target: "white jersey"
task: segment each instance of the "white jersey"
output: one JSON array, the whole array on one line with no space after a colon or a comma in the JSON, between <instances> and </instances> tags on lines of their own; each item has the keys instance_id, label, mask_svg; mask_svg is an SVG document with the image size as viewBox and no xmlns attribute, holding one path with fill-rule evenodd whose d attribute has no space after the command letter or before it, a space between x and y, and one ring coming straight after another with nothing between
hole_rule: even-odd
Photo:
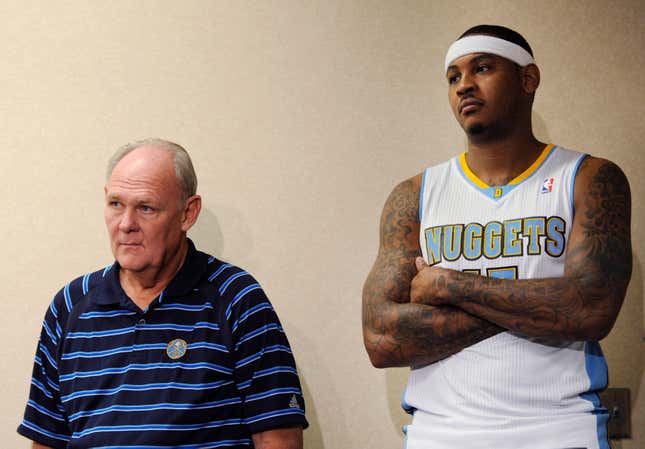
<instances>
[{"instance_id":1,"label":"white jersey","mask_svg":"<svg viewBox=\"0 0 645 449\"><path fill-rule=\"evenodd\" d=\"M412 370L403 399L403 407L415 414L408 428L406 449L454 449L473 448L518 449L609 448L606 433L607 412L601 406L596 392L606 387L607 367L598 342L547 342L503 332L473 345L447 358L420 369ZM447 162L424 170L420 204L420 243L425 260L430 265L494 276L521 279L563 276L565 251L573 218L573 189L576 172L585 155L549 145L531 167L506 186L490 188L470 171L463 154Z\"/></svg>"}]
</instances>

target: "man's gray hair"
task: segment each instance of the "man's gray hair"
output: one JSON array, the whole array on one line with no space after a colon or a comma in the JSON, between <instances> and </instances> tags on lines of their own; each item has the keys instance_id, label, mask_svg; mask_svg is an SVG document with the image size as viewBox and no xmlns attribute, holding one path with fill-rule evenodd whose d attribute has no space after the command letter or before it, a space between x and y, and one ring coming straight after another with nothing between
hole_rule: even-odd
<instances>
[{"instance_id":1,"label":"man's gray hair","mask_svg":"<svg viewBox=\"0 0 645 449\"><path fill-rule=\"evenodd\" d=\"M150 146L166 150L172 154L175 172L182 195L182 202L191 196L196 194L197 188L197 179L191 159L187 151L181 146L173 142L158 138L149 138L130 143L119 148L109 160L107 170L107 178L108 182L116 165L129 153L138 148L145 146Z\"/></svg>"}]
</instances>

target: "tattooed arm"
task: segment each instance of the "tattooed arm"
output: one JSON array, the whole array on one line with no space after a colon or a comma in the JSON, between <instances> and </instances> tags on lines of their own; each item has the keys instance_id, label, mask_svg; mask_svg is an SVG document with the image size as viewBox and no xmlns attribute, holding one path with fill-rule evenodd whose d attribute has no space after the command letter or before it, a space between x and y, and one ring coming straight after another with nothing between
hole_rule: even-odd
<instances>
[{"instance_id":1,"label":"tattooed arm","mask_svg":"<svg viewBox=\"0 0 645 449\"><path fill-rule=\"evenodd\" d=\"M432 363L504 330L489 322L473 316L457 308L446 306L434 306L410 303L410 283L417 272L414 259L420 255L418 210L421 175L399 184L389 196L382 214L380 228L380 246L376 261L364 285L362 314L364 343L373 365L380 368L391 366L406 366L419 367Z\"/></svg>"},{"instance_id":2,"label":"tattooed arm","mask_svg":"<svg viewBox=\"0 0 645 449\"><path fill-rule=\"evenodd\" d=\"M615 321L623 301L631 274L632 262L630 238L630 194L628 182L620 169L610 161L588 157L581 164L575 183L574 203L575 213L567 247L564 276L560 278L521 280L501 280L425 266L413 281L411 295L413 302L454 306L506 328L528 336L554 338L565 340L600 340L608 334Z\"/></svg>"}]
</instances>

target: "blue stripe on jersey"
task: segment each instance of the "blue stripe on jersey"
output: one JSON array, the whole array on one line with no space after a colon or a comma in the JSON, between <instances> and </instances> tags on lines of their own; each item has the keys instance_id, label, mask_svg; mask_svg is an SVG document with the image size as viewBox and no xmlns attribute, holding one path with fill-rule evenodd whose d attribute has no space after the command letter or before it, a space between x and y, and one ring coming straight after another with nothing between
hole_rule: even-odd
<instances>
[{"instance_id":1,"label":"blue stripe on jersey","mask_svg":"<svg viewBox=\"0 0 645 449\"><path fill-rule=\"evenodd\" d=\"M42 435L48 436L48 437L66 442L70 440L70 438L68 435L58 434L47 430L25 419L22 421L22 425L29 429L30 429Z\"/></svg>"},{"instance_id":2,"label":"blue stripe on jersey","mask_svg":"<svg viewBox=\"0 0 645 449\"><path fill-rule=\"evenodd\" d=\"M227 308L226 313L226 319L230 318L232 308L236 306L237 304L245 295L254 290L261 290L260 284L254 283L244 288L237 293Z\"/></svg>"},{"instance_id":3,"label":"blue stripe on jersey","mask_svg":"<svg viewBox=\"0 0 645 449\"><path fill-rule=\"evenodd\" d=\"M406 413L412 414L414 412L415 408L411 406L407 403L405 399L407 390L407 386L406 385L402 394L401 401L401 405L403 409Z\"/></svg>"},{"instance_id":4,"label":"blue stripe on jersey","mask_svg":"<svg viewBox=\"0 0 645 449\"><path fill-rule=\"evenodd\" d=\"M419 197L419 208L418 212L419 222L421 223L423 219L423 200L425 189L425 185L427 169L424 169L422 175L422 180L420 192Z\"/></svg>"},{"instance_id":5,"label":"blue stripe on jersey","mask_svg":"<svg viewBox=\"0 0 645 449\"><path fill-rule=\"evenodd\" d=\"M168 345L164 343L157 344L145 344L130 346L119 347L107 350L89 352L85 351L80 351L72 353L64 353L61 358L61 360L69 360L77 358L94 358L101 357L134 351L140 351L152 349L165 349Z\"/></svg>"},{"instance_id":6,"label":"blue stripe on jersey","mask_svg":"<svg viewBox=\"0 0 645 449\"><path fill-rule=\"evenodd\" d=\"M226 405L241 403L241 398L232 398L204 403L155 403L143 405L115 405L100 409L89 411L81 411L68 416L71 422L83 417L95 416L117 411L138 412L160 410L187 410L208 409L220 407Z\"/></svg>"},{"instance_id":7,"label":"blue stripe on jersey","mask_svg":"<svg viewBox=\"0 0 645 449\"><path fill-rule=\"evenodd\" d=\"M275 367L257 371L254 373L251 380L246 381L238 383L237 386L240 389L244 389L249 387L254 379L267 376L274 374L281 373L289 373L297 375L297 371L295 368L287 366L277 366Z\"/></svg>"},{"instance_id":8,"label":"blue stripe on jersey","mask_svg":"<svg viewBox=\"0 0 645 449\"><path fill-rule=\"evenodd\" d=\"M125 446L121 445L117 446L103 446L93 448L95 449L170 449L168 448L177 449L215 449L217 448L251 444L251 439L245 438L244 439L228 440L220 440L213 442L203 443L197 444L164 446L152 445L147 445Z\"/></svg>"},{"instance_id":9,"label":"blue stripe on jersey","mask_svg":"<svg viewBox=\"0 0 645 449\"><path fill-rule=\"evenodd\" d=\"M296 408L290 408L288 409L278 410L257 415L247 418L244 421L245 424L253 423L258 421L272 418L277 416L281 416L289 414L296 414L304 416L304 412L300 409Z\"/></svg>"},{"instance_id":10,"label":"blue stripe on jersey","mask_svg":"<svg viewBox=\"0 0 645 449\"><path fill-rule=\"evenodd\" d=\"M602 406L597 392L606 388L608 379L608 371L605 359L602 353L602 351L598 342L585 342L585 364L590 383L589 391L581 396L584 399L589 401L593 404L594 408L593 412L596 416L598 441L600 449L610 449L607 438L607 424L609 417L607 409Z\"/></svg>"},{"instance_id":11,"label":"blue stripe on jersey","mask_svg":"<svg viewBox=\"0 0 645 449\"><path fill-rule=\"evenodd\" d=\"M234 321L232 328L232 332L235 332L238 326L243 322L250 316L253 314L265 309L272 309L271 304L267 302L263 302L259 304L250 308L240 315L239 319Z\"/></svg>"},{"instance_id":12,"label":"blue stripe on jersey","mask_svg":"<svg viewBox=\"0 0 645 449\"><path fill-rule=\"evenodd\" d=\"M89 273L83 276L82 284L83 294L85 295L88 293L89 289L89 279L90 275Z\"/></svg>"},{"instance_id":13,"label":"blue stripe on jersey","mask_svg":"<svg viewBox=\"0 0 645 449\"><path fill-rule=\"evenodd\" d=\"M173 362L167 363L132 364L117 368L108 368L94 371L74 372L60 376L60 381L63 382L79 378L87 378L111 374L121 374L130 371L140 371L164 369L177 369L192 370L205 369L228 374L232 373L231 369L224 366L206 362L191 363Z\"/></svg>"},{"instance_id":14,"label":"blue stripe on jersey","mask_svg":"<svg viewBox=\"0 0 645 449\"><path fill-rule=\"evenodd\" d=\"M69 283L65 285L64 290L64 294L65 302L67 309L69 313L72 309L72 303L69 288L70 290L70 285Z\"/></svg>"},{"instance_id":15,"label":"blue stripe on jersey","mask_svg":"<svg viewBox=\"0 0 645 449\"><path fill-rule=\"evenodd\" d=\"M55 302L52 301L50 305L50 310L55 319L58 319L58 312L56 307Z\"/></svg>"},{"instance_id":16,"label":"blue stripe on jersey","mask_svg":"<svg viewBox=\"0 0 645 449\"><path fill-rule=\"evenodd\" d=\"M242 271L232 275L224 281L221 285L218 290L221 296L222 295L223 295L232 282L237 279L244 276L248 276L249 275L246 271Z\"/></svg>"},{"instance_id":17,"label":"blue stripe on jersey","mask_svg":"<svg viewBox=\"0 0 645 449\"><path fill-rule=\"evenodd\" d=\"M107 274L111 269L113 265L109 265L105 267L102 273L102 277L105 277Z\"/></svg>"},{"instance_id":18,"label":"blue stripe on jersey","mask_svg":"<svg viewBox=\"0 0 645 449\"><path fill-rule=\"evenodd\" d=\"M574 196L575 190L575 183L579 168L583 160L587 158L589 154L583 154L577 162L573 170L571 178L570 193L570 197L571 217L575 217L574 199L575 195Z\"/></svg>"},{"instance_id":19,"label":"blue stripe on jersey","mask_svg":"<svg viewBox=\"0 0 645 449\"><path fill-rule=\"evenodd\" d=\"M212 303L208 302L201 305L188 305L177 303L168 303L160 306L155 310L175 310L190 311L194 311L199 312L208 309L213 309Z\"/></svg>"},{"instance_id":20,"label":"blue stripe on jersey","mask_svg":"<svg viewBox=\"0 0 645 449\"><path fill-rule=\"evenodd\" d=\"M44 386L44 384L36 379L32 378L31 383L33 385L38 389L46 396L49 398L53 398L53 396L51 392Z\"/></svg>"},{"instance_id":21,"label":"blue stripe on jersey","mask_svg":"<svg viewBox=\"0 0 645 449\"><path fill-rule=\"evenodd\" d=\"M232 383L232 381L228 380L199 384L193 384L172 382L164 383L155 383L138 385L130 384L124 384L118 387L110 389L84 390L75 392L61 397L62 402L67 402L81 397L111 395L124 391L145 391L165 389L192 390L202 390L215 389Z\"/></svg>"},{"instance_id":22,"label":"blue stripe on jersey","mask_svg":"<svg viewBox=\"0 0 645 449\"><path fill-rule=\"evenodd\" d=\"M225 419L227 420L212 421L203 423L191 424L143 424L129 425L107 426L99 426L91 428L88 428L80 432L75 432L72 436L72 438L77 438L99 432L125 432L132 431L136 432L149 431L161 431L165 430L180 431L184 431L197 430L207 428L214 428L232 425L239 425L242 420L240 419Z\"/></svg>"},{"instance_id":23,"label":"blue stripe on jersey","mask_svg":"<svg viewBox=\"0 0 645 449\"><path fill-rule=\"evenodd\" d=\"M208 279L211 282L222 272L226 269L232 267L232 265L230 264L224 263L226 264L222 264L221 267L212 274L211 275Z\"/></svg>"},{"instance_id":24,"label":"blue stripe on jersey","mask_svg":"<svg viewBox=\"0 0 645 449\"><path fill-rule=\"evenodd\" d=\"M238 361L235 366L236 369L246 365L260 358L265 354L278 351L282 351L287 352L291 354L292 352L289 347L282 345L274 345L265 348L261 351Z\"/></svg>"},{"instance_id":25,"label":"blue stripe on jersey","mask_svg":"<svg viewBox=\"0 0 645 449\"><path fill-rule=\"evenodd\" d=\"M27 403L28 406L33 408L39 411L39 412L51 417L56 420L60 421L64 421L64 417L61 413L53 412L38 404L34 401L30 399Z\"/></svg>"},{"instance_id":26,"label":"blue stripe on jersey","mask_svg":"<svg viewBox=\"0 0 645 449\"><path fill-rule=\"evenodd\" d=\"M235 346L236 351L241 344L257 336L268 332L272 330L277 330L280 332L284 332L282 328L278 324L274 323L270 323L247 333L239 339Z\"/></svg>"},{"instance_id":27,"label":"blue stripe on jersey","mask_svg":"<svg viewBox=\"0 0 645 449\"><path fill-rule=\"evenodd\" d=\"M39 349L41 353L45 355L45 357L53 368L57 370L57 363L53 358L43 343L39 343Z\"/></svg>"},{"instance_id":28,"label":"blue stripe on jersey","mask_svg":"<svg viewBox=\"0 0 645 449\"><path fill-rule=\"evenodd\" d=\"M49 337L52 343L56 346L58 339L57 337L50 328L46 320L44 320L43 323L43 328L45 332Z\"/></svg>"},{"instance_id":29,"label":"blue stripe on jersey","mask_svg":"<svg viewBox=\"0 0 645 449\"><path fill-rule=\"evenodd\" d=\"M96 312L86 312L81 314L78 318L81 319L104 318L121 316L125 316L136 315L136 312L128 310L114 310L116 311Z\"/></svg>"},{"instance_id":30,"label":"blue stripe on jersey","mask_svg":"<svg viewBox=\"0 0 645 449\"><path fill-rule=\"evenodd\" d=\"M219 325L214 323L202 322L198 322L193 325L160 324L153 324L137 325L119 329L115 329L103 331L83 332L71 332L67 334L66 338L74 339L75 338L96 338L110 336L120 335L134 331L136 329L143 331L144 330L166 330L189 331L193 331L196 329L206 329L219 330Z\"/></svg>"},{"instance_id":31,"label":"blue stripe on jersey","mask_svg":"<svg viewBox=\"0 0 645 449\"><path fill-rule=\"evenodd\" d=\"M107 350L95 351L90 352L86 351L81 351L63 354L61 358L63 360L71 360L77 358L94 358L136 351L167 349L167 343L151 343L149 344L137 344L130 346L119 347ZM229 350L224 345L202 342L196 342L188 345L188 350L193 349L212 349L223 352L227 352Z\"/></svg>"},{"instance_id":32,"label":"blue stripe on jersey","mask_svg":"<svg viewBox=\"0 0 645 449\"><path fill-rule=\"evenodd\" d=\"M249 395L245 398L246 402L250 402L256 400L265 398L271 396L282 394L294 394L302 395L301 391L296 388L275 388L262 393L255 394Z\"/></svg>"}]
</instances>

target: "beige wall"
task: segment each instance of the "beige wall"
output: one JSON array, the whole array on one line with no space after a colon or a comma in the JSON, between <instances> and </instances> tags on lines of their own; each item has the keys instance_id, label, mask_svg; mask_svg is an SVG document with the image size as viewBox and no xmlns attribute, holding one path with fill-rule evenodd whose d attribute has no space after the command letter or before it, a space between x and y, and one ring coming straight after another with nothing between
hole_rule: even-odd
<instances>
[{"instance_id":1,"label":"beige wall","mask_svg":"<svg viewBox=\"0 0 645 449\"><path fill-rule=\"evenodd\" d=\"M645 49L645 9L640 1L362 1L80 1L0 1L0 135L2 286L0 344L0 430L4 447L26 448L29 444L14 433L25 403L35 344L43 314L54 292L71 278L111 262L102 220L102 178L106 159L116 146L137 138L159 136L179 141L192 151L206 208L192 235L202 248L245 267L261 280L277 308L292 343L304 384L311 427L306 433L307 448L403 448L400 426L408 420L398 406L407 370L376 370L370 365L362 346L360 323L360 290L377 250L377 222L384 199L397 182L464 149L464 139L449 112L441 67L447 45L471 24L494 22L519 29L533 45L543 75L535 107L536 128L540 138L615 160L626 172L633 190L634 274L620 319L605 345L613 385L632 388L637 439L616 446L627 449L645 446L645 345L643 341L643 263L645 256L643 121Z\"/></svg>"}]
</instances>

